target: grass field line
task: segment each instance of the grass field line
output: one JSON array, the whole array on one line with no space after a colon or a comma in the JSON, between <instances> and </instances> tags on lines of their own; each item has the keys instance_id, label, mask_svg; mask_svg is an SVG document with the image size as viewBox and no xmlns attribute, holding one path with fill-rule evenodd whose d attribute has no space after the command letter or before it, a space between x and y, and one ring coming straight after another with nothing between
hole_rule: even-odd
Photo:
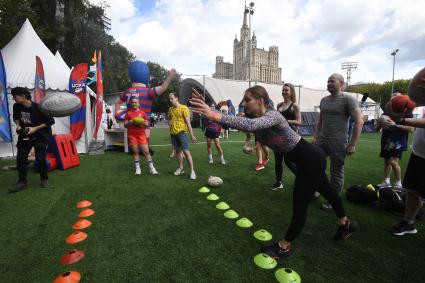
<instances>
[{"instance_id":1,"label":"grass field line","mask_svg":"<svg viewBox=\"0 0 425 283\"><path fill-rule=\"evenodd\" d=\"M220 143L245 143L245 141L244 140L226 141L220 140ZM150 147L159 147L172 146L172 144L170 143L166 144L151 144ZM380 143L380 141L368 140L364 140L360 139L358 140L362 142L375 143ZM205 144L208 143L204 141L204 142L191 143L191 145L201 144Z\"/></svg>"}]
</instances>

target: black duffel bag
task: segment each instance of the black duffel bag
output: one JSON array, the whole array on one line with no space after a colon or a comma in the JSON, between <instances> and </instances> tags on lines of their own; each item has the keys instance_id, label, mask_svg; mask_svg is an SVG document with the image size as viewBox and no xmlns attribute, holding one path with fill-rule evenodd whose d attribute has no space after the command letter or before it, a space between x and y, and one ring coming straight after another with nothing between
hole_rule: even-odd
<instances>
[{"instance_id":1,"label":"black duffel bag","mask_svg":"<svg viewBox=\"0 0 425 283\"><path fill-rule=\"evenodd\" d=\"M379 200L380 206L387 210L395 214L399 215L403 215L405 210L405 200L407 191L404 189L383 188L379 190ZM419 220L424 219L425 215L424 209L422 208L415 217Z\"/></svg>"},{"instance_id":2,"label":"black duffel bag","mask_svg":"<svg viewBox=\"0 0 425 283\"><path fill-rule=\"evenodd\" d=\"M367 189L366 186L357 185L353 185L347 189L346 196L348 201L349 201L356 204L369 204L374 202L378 200L377 192L372 190Z\"/></svg>"}]
</instances>

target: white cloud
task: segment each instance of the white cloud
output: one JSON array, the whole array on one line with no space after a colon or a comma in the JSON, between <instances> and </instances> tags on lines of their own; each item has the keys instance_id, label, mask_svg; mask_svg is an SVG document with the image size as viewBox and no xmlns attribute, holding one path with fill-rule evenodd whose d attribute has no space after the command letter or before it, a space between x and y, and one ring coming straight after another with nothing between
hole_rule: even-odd
<instances>
[{"instance_id":1,"label":"white cloud","mask_svg":"<svg viewBox=\"0 0 425 283\"><path fill-rule=\"evenodd\" d=\"M342 62L355 61L359 63L358 69L352 74L352 82L363 81L381 82L390 80L392 73L392 60L391 51L396 48L400 48L397 58L396 78L409 78L425 64L424 48L425 44L425 18L422 14L425 2L412 0L403 1L393 0L344 0L340 1L318 0L278 1L268 0L256 0L252 24L257 36L258 46L267 48L271 45L278 45L280 54L279 58L283 79L306 86L324 88L327 76L335 72L343 72L340 68ZM112 20L112 33L116 39L129 49L140 59L158 62L168 67L174 67L183 74L204 74L211 75L215 69L215 56L220 55L224 56L225 61L232 61L233 41L235 34L239 36L243 18L243 0L163 0L157 1L153 10L147 14L139 15L137 6L144 4L128 0L110 0L106 2L112 7L107 11Z\"/></svg>"}]
</instances>

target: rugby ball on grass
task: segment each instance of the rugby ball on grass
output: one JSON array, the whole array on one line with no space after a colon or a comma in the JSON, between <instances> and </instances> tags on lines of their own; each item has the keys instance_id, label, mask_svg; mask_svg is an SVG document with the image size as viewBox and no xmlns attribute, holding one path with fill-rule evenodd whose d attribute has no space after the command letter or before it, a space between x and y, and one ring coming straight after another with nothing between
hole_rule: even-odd
<instances>
[{"instance_id":1,"label":"rugby ball on grass","mask_svg":"<svg viewBox=\"0 0 425 283\"><path fill-rule=\"evenodd\" d=\"M209 185L213 187L217 187L222 185L223 184L223 180L219 177L215 176L210 176L207 181L208 185Z\"/></svg>"},{"instance_id":2,"label":"rugby ball on grass","mask_svg":"<svg viewBox=\"0 0 425 283\"><path fill-rule=\"evenodd\" d=\"M243 148L243 152L246 154L253 154L255 152L255 148L251 146L244 146Z\"/></svg>"},{"instance_id":3,"label":"rugby ball on grass","mask_svg":"<svg viewBox=\"0 0 425 283\"><path fill-rule=\"evenodd\" d=\"M68 93L59 92L55 92L47 95L40 101L40 109L42 113L49 116L58 117L63 117L68 116L80 109L81 105L81 100L75 95Z\"/></svg>"}]
</instances>

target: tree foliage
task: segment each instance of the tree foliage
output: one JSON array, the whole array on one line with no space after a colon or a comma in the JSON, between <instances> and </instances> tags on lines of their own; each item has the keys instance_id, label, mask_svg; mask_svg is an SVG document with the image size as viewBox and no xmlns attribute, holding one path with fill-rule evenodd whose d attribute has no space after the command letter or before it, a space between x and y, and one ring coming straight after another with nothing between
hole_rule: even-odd
<instances>
[{"instance_id":1,"label":"tree foliage","mask_svg":"<svg viewBox=\"0 0 425 283\"><path fill-rule=\"evenodd\" d=\"M162 95L157 98L154 102L152 111L156 112L167 112L170 105L168 99L168 95L171 93L178 93L180 89L181 85L181 74L177 73L171 81L169 86L166 92ZM168 70L162 66L156 63L152 62L147 62L150 71L151 77L151 81L149 85L153 87L161 85L167 76Z\"/></svg>"},{"instance_id":2,"label":"tree foliage","mask_svg":"<svg viewBox=\"0 0 425 283\"><path fill-rule=\"evenodd\" d=\"M0 47L3 48L13 37L17 33L27 17L37 33L50 50L54 53L58 50L67 64L71 67L82 62L89 62L95 49L102 51L103 78L104 90L106 94L120 92L129 87L128 66L135 58L133 54L108 34L108 20L105 14L106 3L95 5L86 0L0 0ZM160 85L168 72L161 66L154 63L149 63L153 77L152 85ZM180 76L179 79L174 79L170 87L173 92L178 91L180 84ZM162 96L155 106L163 100ZM95 89L95 85L91 86Z\"/></svg>"},{"instance_id":3,"label":"tree foliage","mask_svg":"<svg viewBox=\"0 0 425 283\"><path fill-rule=\"evenodd\" d=\"M350 92L363 93L369 93L369 97L377 102L381 101L381 107L383 108L389 100L391 96L392 81L388 81L390 82L385 82L381 84L377 83L370 83L359 85L352 85L346 90ZM410 80L400 79L402 80L394 80L394 88L393 92L400 92L404 94L407 94L408 87Z\"/></svg>"}]
</instances>

